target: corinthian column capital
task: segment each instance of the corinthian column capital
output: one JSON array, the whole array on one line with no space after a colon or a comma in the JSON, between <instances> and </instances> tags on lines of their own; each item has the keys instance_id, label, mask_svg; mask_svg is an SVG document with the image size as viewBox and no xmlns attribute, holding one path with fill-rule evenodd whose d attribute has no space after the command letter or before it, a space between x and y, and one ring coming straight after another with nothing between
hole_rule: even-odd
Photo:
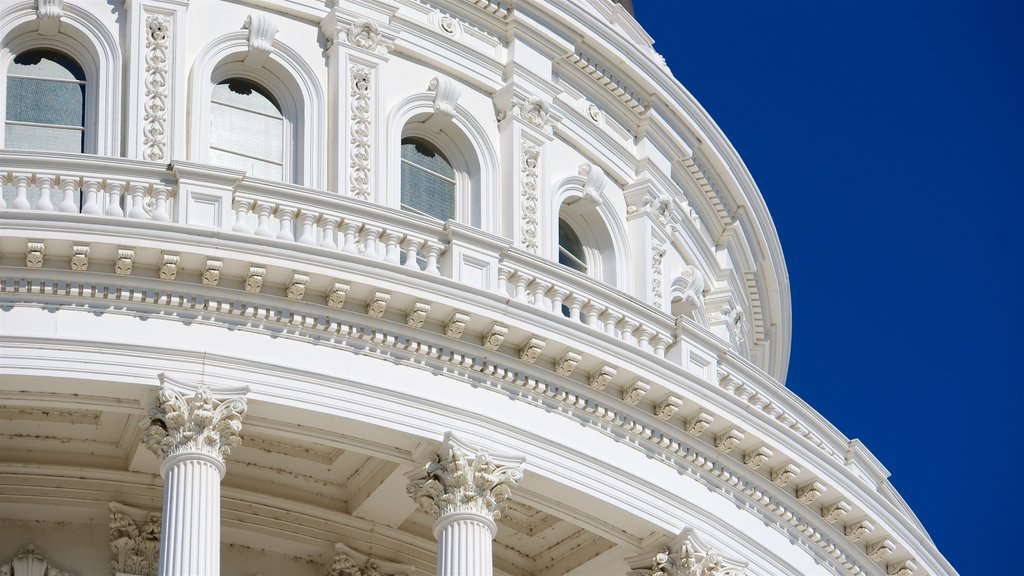
<instances>
[{"instance_id":1,"label":"corinthian column capital","mask_svg":"<svg viewBox=\"0 0 1024 576\"><path fill-rule=\"evenodd\" d=\"M467 444L447 432L439 453L424 466L408 475L407 491L422 510L433 515L438 519L454 513L465 513L481 515L493 521L500 518L512 489L523 476L524 457L491 454L484 450Z\"/></svg>"},{"instance_id":2,"label":"corinthian column capital","mask_svg":"<svg viewBox=\"0 0 1024 576\"><path fill-rule=\"evenodd\" d=\"M226 391L225 398L215 399L209 386L203 382L193 389L161 375L158 405L149 410L149 420L143 443L155 454L164 459L179 454L203 454L221 462L231 449L239 445L242 419L247 409L245 396L248 388Z\"/></svg>"}]
</instances>

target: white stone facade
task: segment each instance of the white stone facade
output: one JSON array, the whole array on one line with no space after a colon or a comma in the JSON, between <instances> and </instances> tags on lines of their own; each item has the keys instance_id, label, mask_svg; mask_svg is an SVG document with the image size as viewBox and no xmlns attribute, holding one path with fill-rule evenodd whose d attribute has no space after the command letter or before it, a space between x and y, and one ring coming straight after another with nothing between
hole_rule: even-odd
<instances>
[{"instance_id":1,"label":"white stone facade","mask_svg":"<svg viewBox=\"0 0 1024 576\"><path fill-rule=\"evenodd\" d=\"M83 154L0 148L0 574L207 574L556 576L867 575L933 576L955 574L864 446L848 439L784 387L790 340L789 286L778 237L756 185L723 134L672 75L628 10L607 0L238 0L11 0L0 8L0 111L7 107L13 60L29 51L52 50L75 60L84 73ZM213 89L226 79L242 79L269 93L281 116L280 179L261 179L217 164ZM454 169L453 218L445 221L402 209L402 141L409 137L431 142ZM578 234L585 273L559 264L560 218Z\"/></svg>"}]
</instances>

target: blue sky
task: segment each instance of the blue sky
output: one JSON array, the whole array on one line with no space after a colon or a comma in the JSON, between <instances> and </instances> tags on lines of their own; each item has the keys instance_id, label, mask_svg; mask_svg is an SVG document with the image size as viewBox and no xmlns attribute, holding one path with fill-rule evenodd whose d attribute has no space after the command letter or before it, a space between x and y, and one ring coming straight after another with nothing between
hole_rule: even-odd
<instances>
[{"instance_id":1,"label":"blue sky","mask_svg":"<svg viewBox=\"0 0 1024 576\"><path fill-rule=\"evenodd\" d=\"M954 567L963 575L1002 573L1018 562L1017 495L1024 449L1016 433L1022 407L1024 376L1012 369L1020 355L1020 329L1024 314L1024 237L1019 219L1024 203L1024 2L986 0L720 0L712 2L637 0L637 16L680 81L705 107L740 153L762 191L779 232L790 275L794 321L792 356L787 385L851 438L860 438L891 472L891 480Z\"/></svg>"}]
</instances>

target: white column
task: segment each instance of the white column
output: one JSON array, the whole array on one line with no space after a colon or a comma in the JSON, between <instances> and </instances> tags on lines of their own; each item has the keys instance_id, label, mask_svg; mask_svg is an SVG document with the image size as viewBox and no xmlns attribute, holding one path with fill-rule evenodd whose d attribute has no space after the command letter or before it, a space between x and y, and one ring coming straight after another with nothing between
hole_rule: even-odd
<instances>
[{"instance_id":1,"label":"white column","mask_svg":"<svg viewBox=\"0 0 1024 576\"><path fill-rule=\"evenodd\" d=\"M436 519L433 529L437 542L437 576L493 576L492 541L497 531L496 521L500 518L512 489L523 476L523 457L492 455L481 449L465 444L448 433L436 458L420 469L410 473L407 491L423 511L434 515Z\"/></svg>"},{"instance_id":2,"label":"white column","mask_svg":"<svg viewBox=\"0 0 1024 576\"><path fill-rule=\"evenodd\" d=\"M245 388L230 391L228 399L215 400L208 385L200 384L191 396L183 395L189 388L163 378L158 405L149 411L150 424L143 441L148 448L164 459L160 469L164 484L159 570L159 576L218 576L220 567L220 482L226 471L224 457L238 444L242 418L246 412Z\"/></svg>"}]
</instances>

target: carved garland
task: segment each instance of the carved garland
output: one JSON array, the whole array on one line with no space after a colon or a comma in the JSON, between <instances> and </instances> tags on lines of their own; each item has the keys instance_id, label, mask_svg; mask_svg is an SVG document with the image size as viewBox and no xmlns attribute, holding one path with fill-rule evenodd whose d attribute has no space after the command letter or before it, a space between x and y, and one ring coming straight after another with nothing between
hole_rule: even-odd
<instances>
[{"instance_id":1,"label":"carved garland","mask_svg":"<svg viewBox=\"0 0 1024 576\"><path fill-rule=\"evenodd\" d=\"M522 199L522 244L523 248L535 254L538 253L538 188L540 148L531 142L524 141L522 146L521 157L522 187L521 195Z\"/></svg>"},{"instance_id":2,"label":"carved garland","mask_svg":"<svg viewBox=\"0 0 1024 576\"><path fill-rule=\"evenodd\" d=\"M353 65L350 71L351 95L351 126L350 133L351 137L350 174L350 195L366 200L370 197L369 187L370 179L370 142L371 126L370 95L372 74L369 69L361 66Z\"/></svg>"},{"instance_id":3,"label":"carved garland","mask_svg":"<svg viewBox=\"0 0 1024 576\"><path fill-rule=\"evenodd\" d=\"M666 253L666 247L659 245L652 246L652 296L655 307L660 309L663 302L663 260Z\"/></svg>"},{"instance_id":4,"label":"carved garland","mask_svg":"<svg viewBox=\"0 0 1024 576\"><path fill-rule=\"evenodd\" d=\"M151 15L146 18L145 94L143 134L144 158L153 161L167 159L167 136L166 132L167 114L167 92L170 20L167 16Z\"/></svg>"}]
</instances>

